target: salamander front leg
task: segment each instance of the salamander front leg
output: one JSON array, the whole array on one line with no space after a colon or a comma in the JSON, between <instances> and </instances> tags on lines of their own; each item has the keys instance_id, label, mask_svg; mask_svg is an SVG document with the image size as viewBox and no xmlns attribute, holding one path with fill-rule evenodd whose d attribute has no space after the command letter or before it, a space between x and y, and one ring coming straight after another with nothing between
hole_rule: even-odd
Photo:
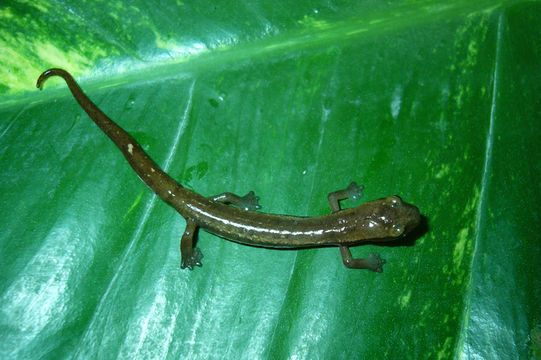
<instances>
[{"instance_id":1,"label":"salamander front leg","mask_svg":"<svg viewBox=\"0 0 541 360\"><path fill-rule=\"evenodd\" d=\"M187 268L191 270L196 266L202 267L201 260L203 256L199 248L193 246L194 242L194 237L197 230L197 226L195 222L187 220L186 228L184 233L181 239L180 247L181 253L181 269Z\"/></svg>"},{"instance_id":2,"label":"salamander front leg","mask_svg":"<svg viewBox=\"0 0 541 360\"><path fill-rule=\"evenodd\" d=\"M258 203L259 197L255 195L253 191L249 191L246 195L242 196L242 197L232 193L227 192L214 196L208 198L213 201L220 202L226 204L232 204L237 206L242 209L247 210L252 210L252 211L260 209L262 207Z\"/></svg>"},{"instance_id":3,"label":"salamander front leg","mask_svg":"<svg viewBox=\"0 0 541 360\"><path fill-rule=\"evenodd\" d=\"M340 207L339 201L343 200L348 199L356 200L362 197L362 193L364 186L362 185L358 185L353 181L347 188L343 190L339 190L328 194L328 198L329 204L333 213L341 210Z\"/></svg>"},{"instance_id":4,"label":"salamander front leg","mask_svg":"<svg viewBox=\"0 0 541 360\"><path fill-rule=\"evenodd\" d=\"M370 254L368 258L364 258L354 259L348 246L340 245L340 251L344 265L349 268L356 269L367 269L372 271L381 273L383 271L382 267L386 262L386 260L381 258L378 254ZM333 213L337 212L341 210L339 201L348 199L356 200L361 197L364 186L362 185L358 185L353 181L346 189L333 192L328 194L328 198L329 204Z\"/></svg>"},{"instance_id":5,"label":"salamander front leg","mask_svg":"<svg viewBox=\"0 0 541 360\"><path fill-rule=\"evenodd\" d=\"M378 254L370 254L368 258L354 259L350 251L349 247L345 246L340 246L340 250L343 262L346 267L354 269L367 269L376 272L380 273L383 271L382 267L386 262L386 260L381 258Z\"/></svg>"}]
</instances>

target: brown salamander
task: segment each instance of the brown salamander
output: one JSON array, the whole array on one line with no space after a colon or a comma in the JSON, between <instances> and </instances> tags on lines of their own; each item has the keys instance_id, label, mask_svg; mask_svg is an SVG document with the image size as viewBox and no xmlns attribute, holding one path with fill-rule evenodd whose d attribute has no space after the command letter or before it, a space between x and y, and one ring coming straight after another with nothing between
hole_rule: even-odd
<instances>
[{"instance_id":1,"label":"brown salamander","mask_svg":"<svg viewBox=\"0 0 541 360\"><path fill-rule=\"evenodd\" d=\"M339 201L349 198L361 197L362 187L352 183L347 189L333 192L328 195L328 201L332 212L326 215L311 217L302 217L263 213L255 211L260 208L257 198L252 191L242 197L229 193L206 197L183 187L162 170L144 151L137 141L102 112L84 93L70 74L63 69L53 68L43 72L37 81L36 86L41 89L47 78L57 75L63 78L77 101L87 114L118 147L133 169L147 186L186 219L186 228L180 242L181 258L181 268L193 269L194 266L201 266L202 253L195 245L196 228L202 228L214 234L240 243L271 248L297 248L327 246L339 246L344 265L350 268L367 269L380 273L385 260L375 253L364 259L353 259L349 247L368 241L382 241L391 240L403 235L418 225L420 221L420 214L418 208L401 200L397 195L364 203L354 208L341 209Z\"/></svg>"}]
</instances>

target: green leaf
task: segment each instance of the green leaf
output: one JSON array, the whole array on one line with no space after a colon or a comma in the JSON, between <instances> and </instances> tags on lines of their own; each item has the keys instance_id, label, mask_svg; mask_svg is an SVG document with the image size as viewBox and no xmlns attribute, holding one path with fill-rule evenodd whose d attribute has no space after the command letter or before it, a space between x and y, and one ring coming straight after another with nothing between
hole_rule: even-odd
<instances>
[{"instance_id":1,"label":"green leaf","mask_svg":"<svg viewBox=\"0 0 541 360\"><path fill-rule=\"evenodd\" d=\"M541 357L539 244L541 189L540 113L541 7L539 1L442 1L248 2L244 3L207 1L43 2L6 1L0 8L0 169L0 256L0 355L1 359L41 358L244 358L509 359ZM38 75L49 67L62 67L73 73L92 100L140 142L154 160L182 184L207 196L226 191L242 194L254 189L265 212L312 216L330 212L325 195L354 181L365 185L365 201L396 194L419 207L428 224L408 240L353 248L358 258L376 251L388 260L382 274L345 269L337 249L277 250L250 247L230 242L201 231L198 244L204 254L202 268L181 271L178 244L186 222L139 181L114 145L93 124L58 79L48 81L41 93L34 87Z\"/></svg>"}]
</instances>

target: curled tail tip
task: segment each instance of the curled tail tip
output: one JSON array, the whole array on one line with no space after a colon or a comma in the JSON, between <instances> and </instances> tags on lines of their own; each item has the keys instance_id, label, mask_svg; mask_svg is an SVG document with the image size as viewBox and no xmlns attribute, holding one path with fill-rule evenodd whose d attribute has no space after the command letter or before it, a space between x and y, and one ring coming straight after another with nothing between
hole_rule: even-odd
<instances>
[{"instance_id":1,"label":"curled tail tip","mask_svg":"<svg viewBox=\"0 0 541 360\"><path fill-rule=\"evenodd\" d=\"M50 68L42 73L39 77L36 83L36 87L41 90L42 90L45 80L51 76L56 75L61 76L65 78L66 74L68 77L69 75L65 70L58 68Z\"/></svg>"},{"instance_id":2,"label":"curled tail tip","mask_svg":"<svg viewBox=\"0 0 541 360\"><path fill-rule=\"evenodd\" d=\"M43 89L43 84L47 77L50 76L51 69L47 69L49 70L44 71L39 77L36 83L36 87L41 90Z\"/></svg>"}]
</instances>

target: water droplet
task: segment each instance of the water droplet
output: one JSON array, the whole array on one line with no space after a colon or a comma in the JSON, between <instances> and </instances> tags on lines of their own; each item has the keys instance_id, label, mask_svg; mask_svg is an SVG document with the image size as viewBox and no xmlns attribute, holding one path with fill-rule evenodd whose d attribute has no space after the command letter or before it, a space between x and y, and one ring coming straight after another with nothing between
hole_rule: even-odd
<instances>
[{"instance_id":1,"label":"water droplet","mask_svg":"<svg viewBox=\"0 0 541 360\"><path fill-rule=\"evenodd\" d=\"M391 103L391 114L394 119L397 120L399 114L401 109L402 101L403 89L401 86L397 86L395 89Z\"/></svg>"},{"instance_id":2,"label":"water droplet","mask_svg":"<svg viewBox=\"0 0 541 360\"><path fill-rule=\"evenodd\" d=\"M208 100L210 105L216 108L224 101L225 97L224 93L219 95L213 98L209 98L209 100Z\"/></svg>"},{"instance_id":3,"label":"water droplet","mask_svg":"<svg viewBox=\"0 0 541 360\"><path fill-rule=\"evenodd\" d=\"M126 110L128 110L132 109L135 105L135 97L132 95L131 94L127 101L125 107Z\"/></svg>"},{"instance_id":4,"label":"water droplet","mask_svg":"<svg viewBox=\"0 0 541 360\"><path fill-rule=\"evenodd\" d=\"M219 106L219 102L215 99L211 98L208 100L210 105L215 108L217 108Z\"/></svg>"}]
</instances>

